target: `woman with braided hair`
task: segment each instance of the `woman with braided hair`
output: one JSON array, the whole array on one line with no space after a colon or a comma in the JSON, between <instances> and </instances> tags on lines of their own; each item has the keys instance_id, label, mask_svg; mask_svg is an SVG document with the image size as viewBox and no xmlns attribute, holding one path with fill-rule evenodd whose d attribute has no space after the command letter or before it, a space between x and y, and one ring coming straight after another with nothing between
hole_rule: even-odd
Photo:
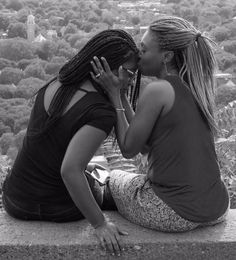
<instances>
[{"instance_id":1,"label":"woman with braided hair","mask_svg":"<svg viewBox=\"0 0 236 260\"><path fill-rule=\"evenodd\" d=\"M58 75L38 91L24 140L22 148L19 152L12 169L3 186L3 204L7 212L14 217L25 220L41 220L59 222L63 222L79 220L85 217L95 229L95 233L102 245L107 247L111 252L120 251L119 243L121 231L111 222L104 217L101 208L107 206L103 204L103 191L90 175L85 176L85 170L90 171L92 167L88 164L100 145L110 132L116 121L116 112L107 96L101 88L91 77L90 72L92 68L90 61L94 56L105 57L108 61L112 70L116 75L121 65L127 82L136 70L139 51L136 46L131 36L122 30L105 30L96 35L67 63L61 69Z\"/></svg>"},{"instance_id":2,"label":"woman with braided hair","mask_svg":"<svg viewBox=\"0 0 236 260\"><path fill-rule=\"evenodd\" d=\"M103 74L98 78L92 77L107 93L117 112L116 135L123 157L130 158L145 150L148 152L148 169L146 175L140 174L133 174L118 170L112 171L109 185L112 196L120 213L129 220L142 226L166 232L179 232L188 231L201 226L213 225L223 221L227 214L229 206L229 198L227 190L221 179L214 143L214 135L217 130L213 112L214 84L213 75L215 67L215 61L211 41L208 37L201 34L197 29L184 19L176 17L162 16L151 24L141 39L140 60L138 66L143 75L156 77L156 79L145 87L139 98L136 111L133 111L122 88L124 84L122 71L118 77L111 72L108 62L103 58L103 67L96 57L93 62L93 72ZM137 95L133 95L135 103Z\"/></svg>"}]
</instances>

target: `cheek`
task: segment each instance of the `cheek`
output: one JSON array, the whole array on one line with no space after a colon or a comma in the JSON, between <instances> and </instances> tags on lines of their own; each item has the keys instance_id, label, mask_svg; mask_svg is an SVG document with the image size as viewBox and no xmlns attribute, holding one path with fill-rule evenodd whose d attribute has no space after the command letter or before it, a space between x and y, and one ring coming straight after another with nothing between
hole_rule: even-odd
<instances>
[{"instance_id":1,"label":"cheek","mask_svg":"<svg viewBox=\"0 0 236 260\"><path fill-rule=\"evenodd\" d=\"M157 56L150 53L149 54L147 53L148 54L143 54L140 61L140 66L143 73L153 74L158 70L159 70L161 63L160 65L160 60Z\"/></svg>"}]
</instances>

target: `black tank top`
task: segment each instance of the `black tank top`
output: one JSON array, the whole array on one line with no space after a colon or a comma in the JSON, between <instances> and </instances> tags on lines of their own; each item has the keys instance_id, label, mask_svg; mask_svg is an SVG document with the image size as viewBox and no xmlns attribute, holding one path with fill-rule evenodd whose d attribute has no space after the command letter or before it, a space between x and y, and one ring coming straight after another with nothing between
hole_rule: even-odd
<instances>
[{"instance_id":1,"label":"black tank top","mask_svg":"<svg viewBox=\"0 0 236 260\"><path fill-rule=\"evenodd\" d=\"M175 101L170 111L165 115L157 120L148 143L151 147L148 157L149 167L148 175L152 185L153 189L158 196L181 216L186 219L196 222L205 222L215 220L225 212L229 203L229 198L228 193L224 184L221 180L220 172L214 144L214 139L209 128L208 124L194 98L188 89L177 76L167 76L166 79L173 87L175 94Z\"/></svg>"}]
</instances>

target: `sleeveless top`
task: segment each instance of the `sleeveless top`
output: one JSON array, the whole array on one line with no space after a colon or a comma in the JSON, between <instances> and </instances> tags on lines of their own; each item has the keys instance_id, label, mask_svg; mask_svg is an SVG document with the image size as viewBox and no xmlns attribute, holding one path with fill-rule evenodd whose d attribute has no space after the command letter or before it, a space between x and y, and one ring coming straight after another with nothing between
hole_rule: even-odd
<instances>
[{"instance_id":1,"label":"sleeveless top","mask_svg":"<svg viewBox=\"0 0 236 260\"><path fill-rule=\"evenodd\" d=\"M191 93L178 76L167 76L166 79L173 87L175 94L175 98L174 103L170 111L165 115L157 119L148 142L150 149L148 156L148 166L149 164L148 176L155 194L159 197L178 214L185 219L195 222L206 222L214 220L221 216L226 210L229 204L229 196L226 188L221 178L216 152L215 151L214 140L208 124L203 114Z\"/></svg>"}]
</instances>

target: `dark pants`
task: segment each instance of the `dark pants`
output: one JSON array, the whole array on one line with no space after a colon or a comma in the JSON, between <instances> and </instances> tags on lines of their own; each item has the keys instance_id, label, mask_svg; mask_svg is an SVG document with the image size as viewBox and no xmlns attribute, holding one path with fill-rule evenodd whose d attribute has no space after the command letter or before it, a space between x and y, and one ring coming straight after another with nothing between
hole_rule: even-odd
<instances>
[{"instance_id":1,"label":"dark pants","mask_svg":"<svg viewBox=\"0 0 236 260\"><path fill-rule=\"evenodd\" d=\"M5 194L7 188L11 188L7 186L9 185L5 185L5 180L3 187L3 192L2 199L4 208L9 215L15 218L25 220L36 220L58 222L67 222L80 220L84 218L84 217L80 211L73 202L66 204L57 204L37 203L27 202L11 198ZM111 210L115 209L114 202L109 200L113 198L103 196L107 194L107 190L105 186L100 186L97 181L90 176L86 175L89 184L94 197L100 207L107 210L111 209Z\"/></svg>"}]
</instances>

